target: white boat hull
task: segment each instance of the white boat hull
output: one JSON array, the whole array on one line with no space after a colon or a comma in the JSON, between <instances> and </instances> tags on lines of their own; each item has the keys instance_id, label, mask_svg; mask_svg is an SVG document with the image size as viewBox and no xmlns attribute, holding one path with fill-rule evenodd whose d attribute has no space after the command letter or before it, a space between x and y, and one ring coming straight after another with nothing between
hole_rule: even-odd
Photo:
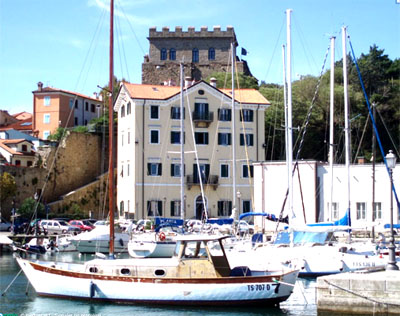
<instances>
[{"instance_id":1,"label":"white boat hull","mask_svg":"<svg viewBox=\"0 0 400 316\"><path fill-rule=\"evenodd\" d=\"M291 271L285 274L281 274L265 276L248 276L204 279L200 278L145 278L129 276L114 276L80 272L79 264L65 264L66 269L54 268L51 263L35 263L17 257L17 261L37 293L43 296L109 301L132 303L149 303L181 305L226 305L227 303L237 305L273 305L285 300L291 295L297 276L298 271Z\"/></svg>"},{"instance_id":2,"label":"white boat hull","mask_svg":"<svg viewBox=\"0 0 400 316\"><path fill-rule=\"evenodd\" d=\"M131 240L128 244L128 252L131 257L136 258L168 258L172 256L176 247L176 241L146 241L134 240L136 241Z\"/></svg>"}]
</instances>

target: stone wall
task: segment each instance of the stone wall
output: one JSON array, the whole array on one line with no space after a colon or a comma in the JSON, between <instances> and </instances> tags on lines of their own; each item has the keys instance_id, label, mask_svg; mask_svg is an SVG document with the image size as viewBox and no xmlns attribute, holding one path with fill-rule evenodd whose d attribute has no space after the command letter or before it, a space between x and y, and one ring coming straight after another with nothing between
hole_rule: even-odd
<instances>
[{"instance_id":1,"label":"stone wall","mask_svg":"<svg viewBox=\"0 0 400 316\"><path fill-rule=\"evenodd\" d=\"M10 166L0 166L0 172L7 172L13 175L17 184L17 192L14 198L17 209L26 198L34 196L37 191L42 192L42 202L47 204L59 200L61 196L71 192L96 180L99 175L104 172L101 167L102 147L101 137L97 135L73 132L69 132L66 137L57 147L46 147L38 149L39 157L36 166L30 168ZM81 210L87 212L95 206L96 202L86 202L91 195L93 199L97 199L97 194L93 190L92 194L85 197L78 196L77 199L80 203ZM12 198L10 198L1 205L2 215L8 218L12 207ZM65 208L52 210L50 212L56 212L60 210L65 211Z\"/></svg>"}]
</instances>

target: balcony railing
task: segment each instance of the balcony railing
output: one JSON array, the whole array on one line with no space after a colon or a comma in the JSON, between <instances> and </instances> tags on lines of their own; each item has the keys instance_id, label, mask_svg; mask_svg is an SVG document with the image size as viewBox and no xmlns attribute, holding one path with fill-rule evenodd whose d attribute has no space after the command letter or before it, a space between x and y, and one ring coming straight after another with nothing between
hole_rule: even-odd
<instances>
[{"instance_id":1,"label":"balcony railing","mask_svg":"<svg viewBox=\"0 0 400 316\"><path fill-rule=\"evenodd\" d=\"M202 177L201 181L203 185L208 185L212 186L214 190L216 190L219 184L219 179L218 175L210 175L207 177ZM187 176L186 177L186 183L189 190L190 190L192 186L196 185L200 185L200 177L199 179L198 175L189 175Z\"/></svg>"},{"instance_id":2,"label":"balcony railing","mask_svg":"<svg viewBox=\"0 0 400 316\"><path fill-rule=\"evenodd\" d=\"M213 122L214 116L214 112L199 112L193 111L192 114L192 119L195 124L196 127L207 127Z\"/></svg>"}]
</instances>

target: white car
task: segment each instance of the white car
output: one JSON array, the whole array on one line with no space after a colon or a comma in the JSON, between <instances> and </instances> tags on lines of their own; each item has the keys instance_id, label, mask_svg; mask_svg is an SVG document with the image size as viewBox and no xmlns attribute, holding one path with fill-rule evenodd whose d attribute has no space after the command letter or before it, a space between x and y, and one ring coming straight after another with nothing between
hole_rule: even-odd
<instances>
[{"instance_id":1,"label":"white car","mask_svg":"<svg viewBox=\"0 0 400 316\"><path fill-rule=\"evenodd\" d=\"M60 220L41 220L40 225L50 234L59 234L74 233L72 232L78 233L82 231L77 227L76 227L69 225L66 221Z\"/></svg>"},{"instance_id":2,"label":"white car","mask_svg":"<svg viewBox=\"0 0 400 316\"><path fill-rule=\"evenodd\" d=\"M11 229L11 223L7 222L2 219L1 218L0 225L0 231L10 231Z\"/></svg>"}]
</instances>

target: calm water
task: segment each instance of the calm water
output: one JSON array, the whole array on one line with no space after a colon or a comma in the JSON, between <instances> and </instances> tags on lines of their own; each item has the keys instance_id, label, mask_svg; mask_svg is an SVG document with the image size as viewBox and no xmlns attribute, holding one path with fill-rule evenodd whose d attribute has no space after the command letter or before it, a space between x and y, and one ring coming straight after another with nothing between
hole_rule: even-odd
<instances>
[{"instance_id":1,"label":"calm water","mask_svg":"<svg viewBox=\"0 0 400 316\"><path fill-rule=\"evenodd\" d=\"M225 315L229 316L240 315L266 315L277 316L286 315L290 316L299 315L317 315L315 302L316 294L315 288L316 284L315 280L298 279L294 291L288 301L281 303L280 308L265 308L261 309L241 308L230 308L229 306L221 308L177 307L158 307L146 306L124 305L66 300L38 297L35 293L33 288L29 284L22 272L5 294L4 296L0 297L0 314L14 314L20 316L57 316L85 316L124 315L169 315L173 316L210 315ZM8 253L3 253L0 257L0 288L2 294L20 270L12 254ZM75 260L79 259L78 255L70 253L64 254L59 253L53 257L67 261ZM90 256L82 259L88 260Z\"/></svg>"}]
</instances>

